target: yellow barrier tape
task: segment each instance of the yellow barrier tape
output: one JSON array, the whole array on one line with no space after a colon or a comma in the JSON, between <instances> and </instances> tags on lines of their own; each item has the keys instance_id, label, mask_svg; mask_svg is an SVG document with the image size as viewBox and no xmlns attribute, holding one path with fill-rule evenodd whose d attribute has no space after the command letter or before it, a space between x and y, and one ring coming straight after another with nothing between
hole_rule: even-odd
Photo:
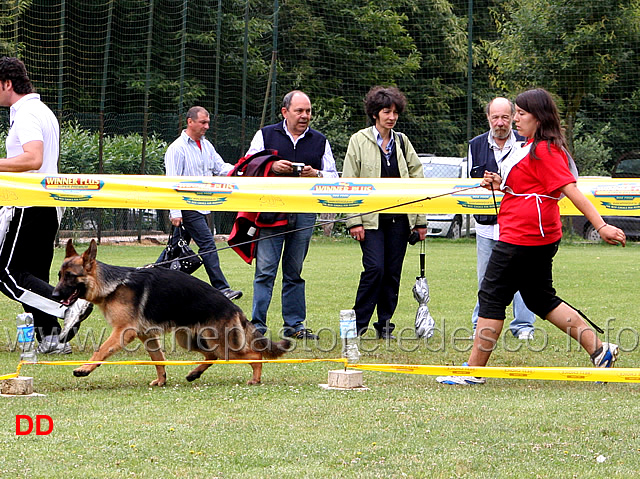
<instances>
[{"instance_id":1,"label":"yellow barrier tape","mask_svg":"<svg viewBox=\"0 0 640 479\"><path fill-rule=\"evenodd\" d=\"M106 208L174 209L226 211L362 213L395 206L393 212L444 214L489 214L495 209L491 191L478 187L479 179L441 179L351 178L333 179L329 178L251 177L173 177L146 175L50 175L19 173L1 173L0 178L0 205L13 206L52 206ZM617 179L603 178L580 178L578 187L603 215L640 216L640 178ZM560 203L561 215L580 215L578 211L566 197ZM500 201L502 196L497 192L496 201Z\"/></svg>"},{"instance_id":2,"label":"yellow barrier tape","mask_svg":"<svg viewBox=\"0 0 640 479\"><path fill-rule=\"evenodd\" d=\"M272 363L291 364L322 362L333 362L343 364L345 368L383 372L440 376L454 375L459 376L472 376L511 379L554 380L575 381L640 383L640 368L608 368L550 367L517 368L503 367L479 367L461 366L397 364L349 364L345 358L335 358L333 359L288 359L266 360L213 360L191 361L161 361L139 360L115 361L81 361L71 360L55 361L21 362L18 367L18 372L22 364L77 366L88 364L111 365L174 365L229 364Z\"/></svg>"},{"instance_id":3,"label":"yellow barrier tape","mask_svg":"<svg viewBox=\"0 0 640 479\"><path fill-rule=\"evenodd\" d=\"M22 361L18 364L16 373L0 376L0 380L11 379L19 376L20 370L24 364L75 366L79 366L87 364L110 365L188 365L211 364L240 364L263 363L294 363L329 362L341 363L346 367L348 361L342 357L337 359L294 359L272 360L213 360L191 361L159 361L141 360L119 361L78 361L74 360L50 361L38 361L34 362L28 361Z\"/></svg>"},{"instance_id":4,"label":"yellow barrier tape","mask_svg":"<svg viewBox=\"0 0 640 479\"><path fill-rule=\"evenodd\" d=\"M24 363L36 364L33 362L26 362L21 360L18 365L16 371L16 373L9 374L0 376L0 381L14 378L19 377L20 371Z\"/></svg>"},{"instance_id":5,"label":"yellow barrier tape","mask_svg":"<svg viewBox=\"0 0 640 479\"><path fill-rule=\"evenodd\" d=\"M640 383L640 368L578 368L564 367L560 368L552 367L517 368L503 367L481 367L459 366L421 365L377 364L358 364L356 365L347 365L348 368L383 372L442 376L470 376L515 379L582 381L622 382L633 383Z\"/></svg>"},{"instance_id":6,"label":"yellow barrier tape","mask_svg":"<svg viewBox=\"0 0 640 479\"><path fill-rule=\"evenodd\" d=\"M9 374L0 376L0 381L14 378L18 377L19 374L17 373L11 373L13 374Z\"/></svg>"},{"instance_id":7,"label":"yellow barrier tape","mask_svg":"<svg viewBox=\"0 0 640 479\"><path fill-rule=\"evenodd\" d=\"M342 358L338 359L291 359L269 360L212 360L190 361L162 361L140 360L118 361L92 361L88 360L80 361L71 360L53 361L38 361L32 364L45 365L55 365L74 366L91 364L106 365L186 365L215 364L240 364L263 363L289 363L293 364L319 362L338 362L346 365L348 360Z\"/></svg>"}]
</instances>

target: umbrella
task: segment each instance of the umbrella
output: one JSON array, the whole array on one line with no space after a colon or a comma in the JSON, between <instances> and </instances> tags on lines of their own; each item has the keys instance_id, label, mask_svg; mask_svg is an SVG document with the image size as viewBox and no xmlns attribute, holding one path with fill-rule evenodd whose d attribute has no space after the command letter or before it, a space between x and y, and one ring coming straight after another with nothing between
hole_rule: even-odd
<instances>
[{"instance_id":1,"label":"umbrella","mask_svg":"<svg viewBox=\"0 0 640 479\"><path fill-rule=\"evenodd\" d=\"M415 323L415 331L418 338L430 338L434 332L435 322L429 311L427 304L430 298L428 282L425 276L425 241L422 241L420 255L420 276L416 278L416 282L412 289L414 297L418 302L419 306L416 314Z\"/></svg>"}]
</instances>

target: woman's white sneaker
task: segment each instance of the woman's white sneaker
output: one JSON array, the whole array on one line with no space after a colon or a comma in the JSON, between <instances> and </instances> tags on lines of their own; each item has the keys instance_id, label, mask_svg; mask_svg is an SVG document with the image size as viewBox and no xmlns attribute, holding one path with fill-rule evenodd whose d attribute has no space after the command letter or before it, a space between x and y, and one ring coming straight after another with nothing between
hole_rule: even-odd
<instances>
[{"instance_id":1,"label":"woman's white sneaker","mask_svg":"<svg viewBox=\"0 0 640 479\"><path fill-rule=\"evenodd\" d=\"M453 385L469 385L486 384L486 378L482 378L469 376L442 376L436 378L436 381L442 384Z\"/></svg>"},{"instance_id":2,"label":"woman's white sneaker","mask_svg":"<svg viewBox=\"0 0 640 479\"><path fill-rule=\"evenodd\" d=\"M453 385L470 385L485 384L487 379L482 377L464 376L441 376L436 378L436 381L442 384ZM468 362L464 362L461 366L468 366Z\"/></svg>"},{"instance_id":3,"label":"woman's white sneaker","mask_svg":"<svg viewBox=\"0 0 640 479\"><path fill-rule=\"evenodd\" d=\"M612 343L603 342L601 347L595 352L591 355L591 359L595 367L608 368L613 367L619 353L619 349L617 345Z\"/></svg>"}]
</instances>

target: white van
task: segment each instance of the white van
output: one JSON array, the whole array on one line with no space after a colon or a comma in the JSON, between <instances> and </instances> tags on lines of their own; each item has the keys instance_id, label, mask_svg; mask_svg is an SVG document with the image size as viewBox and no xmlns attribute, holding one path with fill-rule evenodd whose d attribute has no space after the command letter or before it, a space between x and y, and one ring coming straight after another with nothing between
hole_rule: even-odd
<instances>
[{"instance_id":1,"label":"white van","mask_svg":"<svg viewBox=\"0 0 640 479\"><path fill-rule=\"evenodd\" d=\"M427 214L428 225L427 230L427 235L432 236L438 236L450 238L459 238L463 236L475 235L475 220L472 215L452 214ZM425 178L467 178L468 174L467 157L443 157L431 156L427 154L419 154L420 161L422 162Z\"/></svg>"}]
</instances>

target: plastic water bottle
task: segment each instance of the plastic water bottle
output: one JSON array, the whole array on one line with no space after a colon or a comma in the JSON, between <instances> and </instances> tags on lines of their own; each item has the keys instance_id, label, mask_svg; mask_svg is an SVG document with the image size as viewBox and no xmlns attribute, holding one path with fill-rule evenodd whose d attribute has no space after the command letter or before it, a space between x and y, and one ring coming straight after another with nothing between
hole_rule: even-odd
<instances>
[{"instance_id":1,"label":"plastic water bottle","mask_svg":"<svg viewBox=\"0 0 640 479\"><path fill-rule=\"evenodd\" d=\"M360 355L358 348L357 341L356 318L355 311L351 309L352 310L340 310L340 334L343 347L342 352L342 356L347 359L349 364L354 364L358 362Z\"/></svg>"},{"instance_id":2,"label":"plastic water bottle","mask_svg":"<svg viewBox=\"0 0 640 479\"><path fill-rule=\"evenodd\" d=\"M37 362L36 351L34 341L34 321L32 313L22 313L17 315L16 322L17 320L17 340L20 347L20 360L23 361Z\"/></svg>"}]
</instances>

